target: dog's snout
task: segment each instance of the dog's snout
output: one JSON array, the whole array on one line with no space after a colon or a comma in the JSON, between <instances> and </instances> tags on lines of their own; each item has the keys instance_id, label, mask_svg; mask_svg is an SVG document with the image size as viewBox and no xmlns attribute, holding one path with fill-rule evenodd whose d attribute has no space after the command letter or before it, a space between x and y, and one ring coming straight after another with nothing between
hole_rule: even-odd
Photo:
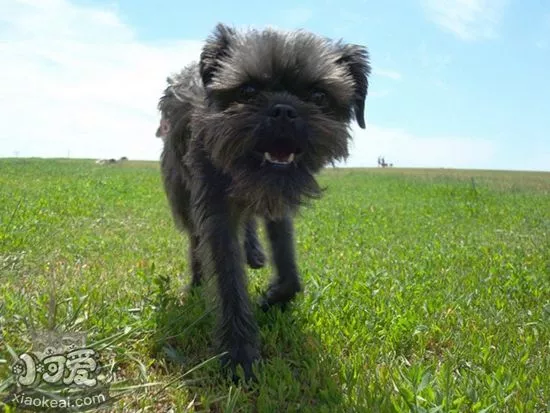
<instances>
[{"instance_id":1,"label":"dog's snout","mask_svg":"<svg viewBox=\"0 0 550 413\"><path fill-rule=\"evenodd\" d=\"M270 116L277 119L293 119L297 118L298 114L296 109L292 106L287 104L277 104L272 107L270 112Z\"/></svg>"}]
</instances>

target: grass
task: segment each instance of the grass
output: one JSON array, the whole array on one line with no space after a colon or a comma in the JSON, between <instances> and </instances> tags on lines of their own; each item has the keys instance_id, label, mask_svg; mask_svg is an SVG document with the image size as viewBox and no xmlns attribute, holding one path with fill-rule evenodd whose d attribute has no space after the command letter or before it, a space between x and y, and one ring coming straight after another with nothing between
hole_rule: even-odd
<instances>
[{"instance_id":1,"label":"grass","mask_svg":"<svg viewBox=\"0 0 550 413\"><path fill-rule=\"evenodd\" d=\"M0 165L0 390L6 391L12 381L10 348L18 354L31 348L30 330L51 327L66 331L87 331L89 342L98 344L103 362L114 378L113 389L132 386L112 407L112 411L187 411L442 412L549 412L550 391L550 173L401 169L329 169L319 178L327 188L324 198L303 210L296 222L298 258L305 288L287 312L255 310L261 332L262 365L257 386L237 387L221 376L211 333L216 321L211 287L188 294L187 239L176 232L162 191L158 163L142 162L100 166L86 160L2 159ZM251 296L257 298L270 277L270 269L248 270Z\"/></svg>"}]
</instances>

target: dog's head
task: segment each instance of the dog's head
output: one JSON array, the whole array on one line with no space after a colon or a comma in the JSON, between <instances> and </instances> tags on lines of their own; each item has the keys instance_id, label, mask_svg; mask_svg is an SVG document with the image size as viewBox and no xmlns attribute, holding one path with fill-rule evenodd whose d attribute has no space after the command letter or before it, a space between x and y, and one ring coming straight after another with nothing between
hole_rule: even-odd
<instances>
[{"instance_id":1,"label":"dog's head","mask_svg":"<svg viewBox=\"0 0 550 413\"><path fill-rule=\"evenodd\" d=\"M365 47L332 41L304 31L284 32L272 30L238 32L220 23L205 44L200 58L200 74L206 93L207 105L198 120L204 148L214 164L233 177L233 192L272 209L282 205L299 204L302 198L319 194L319 189L312 175L326 165L348 157L349 125L355 119L361 128L365 128L364 109L370 71L367 51Z\"/></svg>"}]
</instances>

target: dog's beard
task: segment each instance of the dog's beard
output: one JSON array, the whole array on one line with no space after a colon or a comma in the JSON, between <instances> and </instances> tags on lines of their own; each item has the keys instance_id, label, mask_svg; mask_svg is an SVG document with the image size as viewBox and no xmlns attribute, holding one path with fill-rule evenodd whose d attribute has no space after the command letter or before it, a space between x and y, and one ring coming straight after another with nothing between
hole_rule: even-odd
<instances>
[{"instance_id":1,"label":"dog's beard","mask_svg":"<svg viewBox=\"0 0 550 413\"><path fill-rule=\"evenodd\" d=\"M303 165L294 163L283 169L264 165L259 168L246 167L243 162L233 170L231 185L229 189L230 195L241 200L251 212L262 214L269 218L274 219L280 218L302 205L308 200L320 197L322 191L312 173L304 169Z\"/></svg>"},{"instance_id":2,"label":"dog's beard","mask_svg":"<svg viewBox=\"0 0 550 413\"><path fill-rule=\"evenodd\" d=\"M203 147L214 165L231 177L230 196L239 200L254 212L273 218L281 217L312 199L320 197L322 190L313 175L328 164L345 159L348 154L349 131L346 123L335 120L315 109L310 110L309 115L292 126L274 123L261 114L266 110L253 105L240 104L225 110L208 112L201 114L198 135Z\"/></svg>"}]
</instances>

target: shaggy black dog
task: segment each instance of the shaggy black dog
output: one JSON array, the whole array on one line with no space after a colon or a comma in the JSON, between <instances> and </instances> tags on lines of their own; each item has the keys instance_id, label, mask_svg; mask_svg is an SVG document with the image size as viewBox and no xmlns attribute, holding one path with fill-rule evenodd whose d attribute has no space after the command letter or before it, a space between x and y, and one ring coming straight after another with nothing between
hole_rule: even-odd
<instances>
[{"instance_id":1,"label":"shaggy black dog","mask_svg":"<svg viewBox=\"0 0 550 413\"><path fill-rule=\"evenodd\" d=\"M219 23L206 42L198 61L167 80L169 84L159 102L162 119L156 135L164 138L164 147L161 162L165 188L176 223L189 234L193 284L199 284L203 276L213 274L216 278L221 302L220 345L227 353L223 361L235 371L237 365L242 365L246 377L252 377L252 363L259 358L257 328L247 290L245 271L245 255L250 267L261 267L266 259L257 237L256 218L264 218L276 275L262 298L262 308L289 302L301 289L294 249L293 216L306 200L319 197L321 190L313 176L326 165L347 158L351 122L354 118L361 128L365 128L364 111L370 69L366 47L329 40L304 31L282 32L271 29L240 32Z\"/></svg>"}]
</instances>

